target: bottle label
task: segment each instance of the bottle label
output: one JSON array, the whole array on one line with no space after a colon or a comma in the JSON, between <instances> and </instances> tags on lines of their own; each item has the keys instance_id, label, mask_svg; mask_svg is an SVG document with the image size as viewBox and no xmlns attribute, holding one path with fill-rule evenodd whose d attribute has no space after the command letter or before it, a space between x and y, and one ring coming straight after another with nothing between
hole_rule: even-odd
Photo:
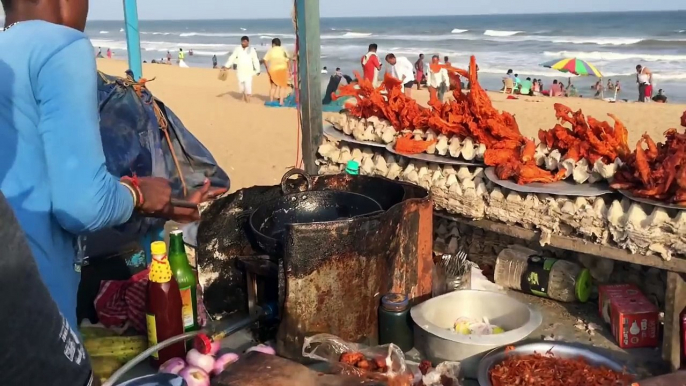
<instances>
[{"instance_id":1,"label":"bottle label","mask_svg":"<svg viewBox=\"0 0 686 386\"><path fill-rule=\"evenodd\" d=\"M187 287L180 289L182 304L182 314L184 329L190 328L194 327L195 323L195 316L193 311L193 307L191 287Z\"/></svg>"},{"instance_id":2,"label":"bottle label","mask_svg":"<svg viewBox=\"0 0 686 386\"><path fill-rule=\"evenodd\" d=\"M150 314L146 314L147 333L148 337L148 347L152 347L158 343L156 328L156 319L154 315ZM159 359L159 354L156 350L151 356L156 359Z\"/></svg>"},{"instance_id":3,"label":"bottle label","mask_svg":"<svg viewBox=\"0 0 686 386\"><path fill-rule=\"evenodd\" d=\"M532 294L543 297L548 297L550 272L557 259L547 258L537 255L533 255L528 258L526 271L523 273L521 281L521 289Z\"/></svg>"}]
</instances>

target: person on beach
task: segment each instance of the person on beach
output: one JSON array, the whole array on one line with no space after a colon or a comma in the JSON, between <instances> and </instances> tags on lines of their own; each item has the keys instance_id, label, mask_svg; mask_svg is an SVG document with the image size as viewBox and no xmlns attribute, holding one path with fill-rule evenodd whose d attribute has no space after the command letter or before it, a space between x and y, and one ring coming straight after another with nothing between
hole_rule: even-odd
<instances>
[{"instance_id":1,"label":"person on beach","mask_svg":"<svg viewBox=\"0 0 686 386\"><path fill-rule=\"evenodd\" d=\"M106 52L106 55L108 59L112 59L112 52L110 48L108 48Z\"/></svg>"},{"instance_id":2,"label":"person on beach","mask_svg":"<svg viewBox=\"0 0 686 386\"><path fill-rule=\"evenodd\" d=\"M369 44L368 52L361 58L361 62L363 70L363 79L372 82L374 87L378 87L379 83L378 76L379 72L381 69L381 64L377 54L378 47L376 43Z\"/></svg>"},{"instance_id":3,"label":"person on beach","mask_svg":"<svg viewBox=\"0 0 686 386\"><path fill-rule=\"evenodd\" d=\"M665 95L664 94L662 89L658 89L658 94L653 97L652 98L653 101L659 103L667 103L667 96Z\"/></svg>"},{"instance_id":4,"label":"person on beach","mask_svg":"<svg viewBox=\"0 0 686 386\"><path fill-rule=\"evenodd\" d=\"M260 63L256 51L253 47L250 47L249 37L243 36L241 39L241 45L235 48L233 52L229 57L226 63L222 68L225 69L232 69L235 63L236 67L236 73L239 86L239 90L242 95L245 102L250 103L252 92L252 84L253 76L260 76Z\"/></svg>"},{"instance_id":5,"label":"person on beach","mask_svg":"<svg viewBox=\"0 0 686 386\"><path fill-rule=\"evenodd\" d=\"M514 84L515 80L515 76L512 69L509 69L506 74L506 77L504 78L508 78L512 80Z\"/></svg>"},{"instance_id":6,"label":"person on beach","mask_svg":"<svg viewBox=\"0 0 686 386\"><path fill-rule=\"evenodd\" d=\"M407 57L397 57L390 52L385 59L391 66L391 75L400 80L401 81L404 94L409 98L411 98L411 93L415 80L413 70L414 67Z\"/></svg>"},{"instance_id":7,"label":"person on beach","mask_svg":"<svg viewBox=\"0 0 686 386\"><path fill-rule=\"evenodd\" d=\"M421 90L421 84L424 79L424 69L425 65L424 60L424 54L419 54L419 59L415 62L414 67L415 73L415 77L417 88L417 90Z\"/></svg>"},{"instance_id":8,"label":"person on beach","mask_svg":"<svg viewBox=\"0 0 686 386\"><path fill-rule=\"evenodd\" d=\"M621 87L620 82L618 79L615 84L615 98L614 98L616 101L621 91Z\"/></svg>"},{"instance_id":9,"label":"person on beach","mask_svg":"<svg viewBox=\"0 0 686 386\"><path fill-rule=\"evenodd\" d=\"M60 2L27 0L1 0L5 11L5 29L0 31L0 52L11 53L0 60L0 78L5 86L0 88L0 145L0 189L8 201L25 233L43 281L70 326L78 326L76 315L77 294L84 250L77 241L79 236L125 223L133 216L144 215L184 221L195 221L199 216L197 209L178 208L171 205L171 186L166 179L152 177L120 180L108 172L101 139L96 78L97 68L90 39L84 33L89 3L85 0ZM210 197L209 180L204 187L186 200L198 203Z\"/></svg>"},{"instance_id":10,"label":"person on beach","mask_svg":"<svg viewBox=\"0 0 686 386\"><path fill-rule=\"evenodd\" d=\"M92 385L94 381L90 363L84 348L72 325L63 317L42 280L36 263L20 225L4 195L0 191L0 245L4 247L0 267L5 276L0 283L0 312L4 315L13 315L2 319L0 331L0 343L3 347L12 348L12 353L6 356L0 366L0 371L8 375L3 378L3 384L30 386L83 386Z\"/></svg>"},{"instance_id":11,"label":"person on beach","mask_svg":"<svg viewBox=\"0 0 686 386\"><path fill-rule=\"evenodd\" d=\"M606 88L609 91L614 91L615 87L615 86L612 81L612 79L608 79L608 80Z\"/></svg>"},{"instance_id":12,"label":"person on beach","mask_svg":"<svg viewBox=\"0 0 686 386\"><path fill-rule=\"evenodd\" d=\"M540 83L538 79L534 79L532 86L532 95L535 96L539 95L541 91L541 87Z\"/></svg>"},{"instance_id":13,"label":"person on beach","mask_svg":"<svg viewBox=\"0 0 686 386\"><path fill-rule=\"evenodd\" d=\"M558 81L558 80L554 79L553 82L552 86L550 87L549 96L552 97L558 97L563 95L561 86Z\"/></svg>"},{"instance_id":14,"label":"person on beach","mask_svg":"<svg viewBox=\"0 0 686 386\"><path fill-rule=\"evenodd\" d=\"M172 59L172 55L171 55L170 51L167 51L167 53L166 58L168 63L171 63Z\"/></svg>"},{"instance_id":15,"label":"person on beach","mask_svg":"<svg viewBox=\"0 0 686 386\"><path fill-rule=\"evenodd\" d=\"M336 68L335 72L330 78L322 100L322 105L330 105L333 101L333 96L338 90L342 86L347 85L352 83L352 78L348 76L343 74L340 68Z\"/></svg>"},{"instance_id":16,"label":"person on beach","mask_svg":"<svg viewBox=\"0 0 686 386\"><path fill-rule=\"evenodd\" d=\"M216 55L213 55L212 59L213 69L216 69L218 65L218 59Z\"/></svg>"},{"instance_id":17,"label":"person on beach","mask_svg":"<svg viewBox=\"0 0 686 386\"><path fill-rule=\"evenodd\" d=\"M515 74L514 77L514 81L515 89L519 89L521 86L521 79L520 79L518 74Z\"/></svg>"},{"instance_id":18,"label":"person on beach","mask_svg":"<svg viewBox=\"0 0 686 386\"><path fill-rule=\"evenodd\" d=\"M445 65L448 66L452 66L448 56L444 56L444 60L443 60Z\"/></svg>"},{"instance_id":19,"label":"person on beach","mask_svg":"<svg viewBox=\"0 0 686 386\"><path fill-rule=\"evenodd\" d=\"M638 91L639 95L638 98L638 102L648 102L648 92L648 88L652 83L652 72L648 68L643 66L639 64L636 66L637 76Z\"/></svg>"},{"instance_id":20,"label":"person on beach","mask_svg":"<svg viewBox=\"0 0 686 386\"><path fill-rule=\"evenodd\" d=\"M519 90L518 89L519 94L527 96L533 96L533 83L530 77L527 77L523 82L522 80Z\"/></svg>"},{"instance_id":21,"label":"person on beach","mask_svg":"<svg viewBox=\"0 0 686 386\"><path fill-rule=\"evenodd\" d=\"M99 47L98 46L98 51L96 55L96 58L103 58L102 49Z\"/></svg>"},{"instance_id":22,"label":"person on beach","mask_svg":"<svg viewBox=\"0 0 686 386\"><path fill-rule=\"evenodd\" d=\"M321 74L328 74L328 70L326 66L324 66L321 71Z\"/></svg>"},{"instance_id":23,"label":"person on beach","mask_svg":"<svg viewBox=\"0 0 686 386\"><path fill-rule=\"evenodd\" d=\"M272 41L272 46L265 55L262 61L265 65L269 76L271 88L270 89L270 101L273 102L276 95L280 105L283 105L284 97L284 93L288 86L290 76L289 69L289 63L290 59L286 50L281 47L281 42L279 38L274 38Z\"/></svg>"},{"instance_id":24,"label":"person on beach","mask_svg":"<svg viewBox=\"0 0 686 386\"><path fill-rule=\"evenodd\" d=\"M443 101L444 95L448 88L450 83L449 75L447 69L441 66L439 56L435 54L432 58L427 77L427 86L429 90L430 100L436 99L442 103Z\"/></svg>"},{"instance_id":25,"label":"person on beach","mask_svg":"<svg viewBox=\"0 0 686 386\"><path fill-rule=\"evenodd\" d=\"M601 96L603 92L603 87L602 80L600 79L598 79L594 86L591 87L596 91L594 97L597 98Z\"/></svg>"},{"instance_id":26,"label":"person on beach","mask_svg":"<svg viewBox=\"0 0 686 386\"><path fill-rule=\"evenodd\" d=\"M189 56L193 56L194 54L192 49L190 49L189 52Z\"/></svg>"},{"instance_id":27,"label":"person on beach","mask_svg":"<svg viewBox=\"0 0 686 386\"><path fill-rule=\"evenodd\" d=\"M184 68L188 68L188 66L185 62L185 54L182 48L179 49L178 58L178 63L179 67Z\"/></svg>"}]
</instances>

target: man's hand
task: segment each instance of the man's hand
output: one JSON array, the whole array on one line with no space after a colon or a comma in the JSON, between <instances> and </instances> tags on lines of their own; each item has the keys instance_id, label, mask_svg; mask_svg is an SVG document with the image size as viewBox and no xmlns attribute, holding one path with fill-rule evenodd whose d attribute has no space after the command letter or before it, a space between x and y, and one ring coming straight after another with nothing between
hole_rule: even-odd
<instances>
[{"instance_id":1,"label":"man's hand","mask_svg":"<svg viewBox=\"0 0 686 386\"><path fill-rule=\"evenodd\" d=\"M141 213L148 216L164 218L180 222L191 222L199 219L199 213L197 208L188 208L176 207L171 204L171 195L172 191L168 180L156 177L146 177L138 179L138 185L143 197L143 204L138 208ZM210 182L207 178L202 187L189 195L185 200L197 204L210 200L226 192L226 188L222 188L210 189Z\"/></svg>"},{"instance_id":2,"label":"man's hand","mask_svg":"<svg viewBox=\"0 0 686 386\"><path fill-rule=\"evenodd\" d=\"M215 199L217 197L228 190L225 188L211 188L209 179L205 179L203 186L189 195L185 200L197 204ZM192 222L201 219L197 208L192 208L178 207L174 206L169 214L167 218L182 223Z\"/></svg>"}]
</instances>

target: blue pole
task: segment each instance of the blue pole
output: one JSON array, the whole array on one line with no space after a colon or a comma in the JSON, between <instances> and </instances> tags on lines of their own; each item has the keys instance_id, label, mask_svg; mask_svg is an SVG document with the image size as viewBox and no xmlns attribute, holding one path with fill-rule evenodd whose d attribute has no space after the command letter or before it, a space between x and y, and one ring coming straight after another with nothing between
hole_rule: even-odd
<instances>
[{"instance_id":1,"label":"blue pole","mask_svg":"<svg viewBox=\"0 0 686 386\"><path fill-rule=\"evenodd\" d=\"M137 10L137 0L123 0L126 29L127 48L128 56L129 69L133 72L135 80L139 80L142 76L142 65L140 51L140 47L139 24Z\"/></svg>"}]
</instances>

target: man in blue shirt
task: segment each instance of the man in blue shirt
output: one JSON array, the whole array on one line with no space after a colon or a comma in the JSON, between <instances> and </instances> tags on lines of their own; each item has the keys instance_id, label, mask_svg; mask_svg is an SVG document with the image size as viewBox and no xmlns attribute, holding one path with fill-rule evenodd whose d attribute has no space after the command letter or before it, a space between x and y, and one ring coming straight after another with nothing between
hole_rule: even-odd
<instances>
[{"instance_id":1,"label":"man in blue shirt","mask_svg":"<svg viewBox=\"0 0 686 386\"><path fill-rule=\"evenodd\" d=\"M1 0L5 13L5 28L0 31L0 171L0 189L6 197L25 233L43 280L56 303L71 325L76 329L76 297L80 275L80 264L76 250L76 236L125 223L135 210L147 215L188 221L198 217L197 210L172 207L169 182L159 178L144 178L120 181L107 172L100 135L96 88L96 67L93 48L84 31L89 0L54 1L50 0ZM207 199L219 192L210 190L209 182L187 199L196 202Z\"/></svg>"}]
</instances>

